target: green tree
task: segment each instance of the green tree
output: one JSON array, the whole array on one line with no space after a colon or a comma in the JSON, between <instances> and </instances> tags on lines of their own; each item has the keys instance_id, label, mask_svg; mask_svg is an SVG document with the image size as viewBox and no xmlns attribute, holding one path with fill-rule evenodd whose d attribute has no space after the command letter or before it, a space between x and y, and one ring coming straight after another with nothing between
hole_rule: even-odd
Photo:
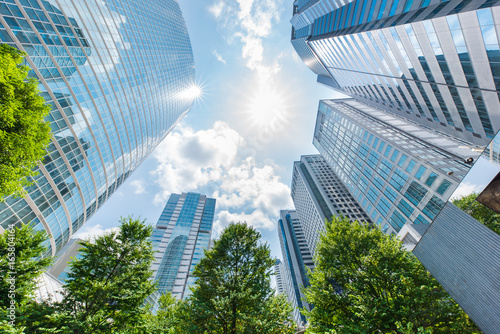
<instances>
[{"instance_id":1,"label":"green tree","mask_svg":"<svg viewBox=\"0 0 500 334\"><path fill-rule=\"evenodd\" d=\"M36 287L36 280L52 262L52 258L41 258L42 254L47 250L43 244L47 237L45 231L35 231L31 225L27 224L18 227L12 227L0 235L0 309L5 310L11 306L11 302L14 301L16 309L18 309L30 301L33 293ZM15 292L10 291L12 286L15 286Z\"/></svg>"},{"instance_id":2,"label":"green tree","mask_svg":"<svg viewBox=\"0 0 500 334\"><path fill-rule=\"evenodd\" d=\"M500 214L499 214L482 204L476 201L479 194L473 192L472 194L461 197L452 201L454 205L455 205L474 218L498 234L500 234Z\"/></svg>"},{"instance_id":3,"label":"green tree","mask_svg":"<svg viewBox=\"0 0 500 334\"><path fill-rule=\"evenodd\" d=\"M465 314L447 293L412 254L403 249L401 243L396 237L383 234L379 229L370 227L357 222L351 222L346 218L334 218L326 227L326 231L321 237L315 256L315 271L310 274L310 286L305 289L306 301L315 306L310 312L306 312L310 326L307 333L475 333L479 332Z\"/></svg>"},{"instance_id":4,"label":"green tree","mask_svg":"<svg viewBox=\"0 0 500 334\"><path fill-rule=\"evenodd\" d=\"M153 273L150 269L154 256L150 239L152 227L145 225L143 221L129 218L122 219L119 231L106 234L96 238L93 242L87 241L80 242L84 246L79 250L81 258L73 259L70 266L71 270L65 285L66 294L62 303L57 308L58 324L64 323L68 325L70 329L69 333L101 333L122 332L128 328L132 328L141 324L147 309L144 305L145 298L155 290L155 285L150 279Z\"/></svg>"},{"instance_id":5,"label":"green tree","mask_svg":"<svg viewBox=\"0 0 500 334\"><path fill-rule=\"evenodd\" d=\"M171 333L172 334L181 333L175 328L178 321L178 317L177 315L181 301L177 300L169 291L159 297L159 308L155 315L151 311L144 313L141 321L134 327L130 327L121 333L126 334L155 334L160 333L167 334Z\"/></svg>"},{"instance_id":6,"label":"green tree","mask_svg":"<svg viewBox=\"0 0 500 334\"><path fill-rule=\"evenodd\" d=\"M261 234L244 223L233 223L224 229L219 239L214 242L214 247L207 251L195 268L194 274L198 279L188 301L181 303L178 314L178 330L182 333L270 333L287 333L291 330L290 307L282 297L273 297L273 290L270 285L270 277L274 261L271 257L269 246L260 242ZM278 308L284 308L283 312Z\"/></svg>"},{"instance_id":7,"label":"green tree","mask_svg":"<svg viewBox=\"0 0 500 334\"><path fill-rule=\"evenodd\" d=\"M33 78L27 79L29 67L20 65L23 60L24 53L5 44L0 44L0 202L7 196L12 195L20 196L25 193L23 187L29 185L28 177L35 175L34 168L46 153L45 149L50 141L50 126L43 120L50 110L39 93L37 80Z\"/></svg>"}]
</instances>

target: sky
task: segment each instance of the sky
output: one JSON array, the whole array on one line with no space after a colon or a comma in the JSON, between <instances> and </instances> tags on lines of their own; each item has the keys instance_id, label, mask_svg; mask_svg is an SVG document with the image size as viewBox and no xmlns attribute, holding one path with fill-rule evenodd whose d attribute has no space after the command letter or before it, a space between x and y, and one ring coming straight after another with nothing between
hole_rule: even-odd
<instances>
[{"instance_id":1,"label":"sky","mask_svg":"<svg viewBox=\"0 0 500 334\"><path fill-rule=\"evenodd\" d=\"M316 83L316 76L304 65L290 44L292 1L274 0L179 0L191 40L195 61L197 82L202 92L190 112L142 164L83 227L76 236L85 237L101 233L119 225L120 217L139 216L152 224L156 223L171 193L198 192L217 199L213 237L217 237L225 226L234 221L245 221L260 231L264 241L269 243L273 257L282 257L276 228L280 209L293 209L290 191L293 162L300 159L300 155L317 153L312 141L319 99L340 98L340 94Z\"/></svg>"}]
</instances>

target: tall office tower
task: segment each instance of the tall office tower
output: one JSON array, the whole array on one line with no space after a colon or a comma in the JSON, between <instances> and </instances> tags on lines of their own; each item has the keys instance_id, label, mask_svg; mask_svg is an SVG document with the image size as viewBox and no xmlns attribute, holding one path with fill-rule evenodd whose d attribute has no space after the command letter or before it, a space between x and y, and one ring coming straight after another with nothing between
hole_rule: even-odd
<instances>
[{"instance_id":1,"label":"tall office tower","mask_svg":"<svg viewBox=\"0 0 500 334\"><path fill-rule=\"evenodd\" d=\"M277 259L275 263L274 267L276 282L276 293L278 294L282 294L286 293L285 287L286 285L286 279L284 266L280 259Z\"/></svg>"},{"instance_id":2,"label":"tall office tower","mask_svg":"<svg viewBox=\"0 0 500 334\"><path fill-rule=\"evenodd\" d=\"M50 239L48 243L49 253L53 255L65 245L71 237L96 211L165 137L189 110L193 102L195 87L194 63L189 36L177 0L118 1L104 0L71 1L67 0L0 0L0 41L27 52L25 64L31 68L29 76L38 79L41 93L52 110L47 118L52 128L52 140L43 164L38 165L38 173L25 198L8 198L5 203L0 203L0 234L10 224L33 223L37 229L45 229Z\"/></svg>"},{"instance_id":3,"label":"tall office tower","mask_svg":"<svg viewBox=\"0 0 500 334\"><path fill-rule=\"evenodd\" d=\"M286 277L284 289L288 299L293 308L293 315L295 322L299 325L306 322L305 316L300 313L300 308L312 309L307 302L303 301L304 295L300 288L309 286L309 281L307 276L306 267L312 270L314 267L312 256L306 241L303 227L295 210L280 210L280 218L278 222L278 232L283 259L283 265Z\"/></svg>"},{"instance_id":4,"label":"tall office tower","mask_svg":"<svg viewBox=\"0 0 500 334\"><path fill-rule=\"evenodd\" d=\"M371 223L370 219L323 157L319 155L308 155L302 156L300 161L294 162L292 180L291 195L299 218L303 228L303 232L309 248L312 254L314 254L320 233L325 229L325 220L329 220L334 216L342 215L354 221L355 220Z\"/></svg>"},{"instance_id":5,"label":"tall office tower","mask_svg":"<svg viewBox=\"0 0 500 334\"><path fill-rule=\"evenodd\" d=\"M500 107L498 91L500 87L500 52L498 36L500 25L500 10L498 1L428 0L334 0L304 1L296 0L293 5L292 32L291 42L298 54L309 68L317 74L319 81L365 102L428 127L480 146L485 146L500 128Z\"/></svg>"},{"instance_id":6,"label":"tall office tower","mask_svg":"<svg viewBox=\"0 0 500 334\"><path fill-rule=\"evenodd\" d=\"M464 161L469 158L477 158L480 153L471 150L458 141L437 134L433 131L391 115L353 99L320 101L313 143L331 167L372 220L386 233L398 233L405 223L428 224L434 219L470 168ZM425 142L418 138L426 138Z\"/></svg>"},{"instance_id":7,"label":"tall office tower","mask_svg":"<svg viewBox=\"0 0 500 334\"><path fill-rule=\"evenodd\" d=\"M195 282L196 278L192 276L194 268L204 254L203 250L207 249L210 245L216 200L197 193L183 193L181 194L172 194L169 199L157 223L152 235L152 240L156 253L152 268L154 272L154 278L158 283L158 290L161 295L168 290L175 296L180 299L187 297L190 293L189 287Z\"/></svg>"}]
</instances>

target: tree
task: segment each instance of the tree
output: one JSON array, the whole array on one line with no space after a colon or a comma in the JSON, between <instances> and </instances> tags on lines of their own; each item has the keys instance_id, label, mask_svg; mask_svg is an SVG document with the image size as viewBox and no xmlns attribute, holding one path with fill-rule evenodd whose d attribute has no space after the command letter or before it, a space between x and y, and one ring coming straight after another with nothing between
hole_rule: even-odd
<instances>
[{"instance_id":1,"label":"tree","mask_svg":"<svg viewBox=\"0 0 500 334\"><path fill-rule=\"evenodd\" d=\"M36 282L43 272L52 262L52 258L41 258L42 254L47 250L43 243L47 238L45 231L35 231L31 225L26 224L19 227L12 227L0 235L0 309L4 311L11 306L11 302L14 301L17 310L31 300L34 291L36 287ZM12 291L12 287L15 287L15 292Z\"/></svg>"},{"instance_id":2,"label":"tree","mask_svg":"<svg viewBox=\"0 0 500 334\"><path fill-rule=\"evenodd\" d=\"M46 153L45 149L50 141L50 126L42 120L48 113L50 109L45 103L44 99L39 95L38 83L35 78L27 78L29 67L20 65L26 53L20 51L5 44L0 44L0 202L8 195L21 195L25 193L23 187L29 185L28 177L35 175L34 168Z\"/></svg>"},{"instance_id":3,"label":"tree","mask_svg":"<svg viewBox=\"0 0 500 334\"><path fill-rule=\"evenodd\" d=\"M134 328L130 327L124 331L120 332L123 334L151 334L162 333L166 334L169 333L173 334L180 333L176 328L178 318L177 314L182 301L177 300L169 291L159 297L159 308L155 315L151 311L144 313L141 321Z\"/></svg>"},{"instance_id":4,"label":"tree","mask_svg":"<svg viewBox=\"0 0 500 334\"><path fill-rule=\"evenodd\" d=\"M500 214L499 214L482 204L476 201L479 194L473 192L472 194L461 197L452 201L454 205L455 205L474 218L498 234L500 234Z\"/></svg>"},{"instance_id":5,"label":"tree","mask_svg":"<svg viewBox=\"0 0 500 334\"><path fill-rule=\"evenodd\" d=\"M290 306L282 297L274 297L270 284L270 277L274 261L270 255L269 246L260 242L260 233L243 223L233 223L224 229L219 239L215 241L212 249L205 251L205 255L196 266L193 275L198 277L189 299L180 305L178 316L179 320L179 332L186 333L270 333L286 333L291 329ZM279 308L283 308L284 312L280 312Z\"/></svg>"},{"instance_id":6,"label":"tree","mask_svg":"<svg viewBox=\"0 0 500 334\"><path fill-rule=\"evenodd\" d=\"M80 258L73 259L70 266L71 270L65 285L66 294L61 305L57 307L60 321L68 324L71 329L70 333L90 333L122 331L140 324L144 314L147 310L144 304L145 299L157 288L150 278L152 277L151 265L154 259L150 238L153 228L145 225L143 221L129 218L121 220L119 231L106 234L96 238L93 242L87 241L80 242L83 246L80 250Z\"/></svg>"},{"instance_id":7,"label":"tree","mask_svg":"<svg viewBox=\"0 0 500 334\"><path fill-rule=\"evenodd\" d=\"M306 313L310 326L307 333L425 333L431 331L435 333L475 333L479 332L465 314L447 293L412 254L403 249L401 243L396 237L385 235L378 229L342 218L334 217L332 222L326 224L326 232L322 234L315 256L315 271L310 274L310 286L304 290L307 302L314 305L314 309Z\"/></svg>"}]
</instances>

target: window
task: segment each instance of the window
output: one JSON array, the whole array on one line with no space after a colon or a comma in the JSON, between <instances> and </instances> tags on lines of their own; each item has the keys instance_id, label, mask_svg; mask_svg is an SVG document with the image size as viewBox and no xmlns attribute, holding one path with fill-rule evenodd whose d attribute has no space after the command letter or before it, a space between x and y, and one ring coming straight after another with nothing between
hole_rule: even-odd
<instances>
[{"instance_id":1,"label":"window","mask_svg":"<svg viewBox=\"0 0 500 334\"><path fill-rule=\"evenodd\" d=\"M452 183L447 180L443 180L443 181L438 188L436 192L441 195L445 195L444 194L448 189L451 184Z\"/></svg>"},{"instance_id":2,"label":"window","mask_svg":"<svg viewBox=\"0 0 500 334\"><path fill-rule=\"evenodd\" d=\"M397 211L393 211L395 212L391 215L391 217L389 221L393 228L398 232L400 231L400 230L406 222L406 221L402 215Z\"/></svg>"},{"instance_id":3,"label":"window","mask_svg":"<svg viewBox=\"0 0 500 334\"><path fill-rule=\"evenodd\" d=\"M387 196L388 199L392 201L394 204L397 197L397 195L395 191L394 191L388 186L384 192L384 195Z\"/></svg>"},{"instance_id":4,"label":"window","mask_svg":"<svg viewBox=\"0 0 500 334\"><path fill-rule=\"evenodd\" d=\"M427 194L427 190L422 186L416 182L414 181L413 181L408 188L404 196L413 204L416 206L422 201L423 197Z\"/></svg>"},{"instance_id":5,"label":"window","mask_svg":"<svg viewBox=\"0 0 500 334\"><path fill-rule=\"evenodd\" d=\"M398 207L405 216L409 218L414 211L410 204L403 199L401 199L397 207Z\"/></svg>"},{"instance_id":6,"label":"window","mask_svg":"<svg viewBox=\"0 0 500 334\"><path fill-rule=\"evenodd\" d=\"M399 155L399 151L396 149L395 149L391 157L391 161L394 162L395 162L398 155Z\"/></svg>"},{"instance_id":7,"label":"window","mask_svg":"<svg viewBox=\"0 0 500 334\"><path fill-rule=\"evenodd\" d=\"M407 156L403 154L398 163L398 166L402 167L404 164L407 158Z\"/></svg>"},{"instance_id":8,"label":"window","mask_svg":"<svg viewBox=\"0 0 500 334\"><path fill-rule=\"evenodd\" d=\"M437 174L433 173L431 173L425 182L426 185L430 187L432 186L435 181L437 177Z\"/></svg>"},{"instance_id":9,"label":"window","mask_svg":"<svg viewBox=\"0 0 500 334\"><path fill-rule=\"evenodd\" d=\"M416 164L417 163L413 160L411 160L408 165L406 169L406 172L411 173Z\"/></svg>"},{"instance_id":10,"label":"window","mask_svg":"<svg viewBox=\"0 0 500 334\"><path fill-rule=\"evenodd\" d=\"M391 145L387 145L387 147L384 153L385 156L388 157L391 150L392 150L392 146Z\"/></svg>"},{"instance_id":11,"label":"window","mask_svg":"<svg viewBox=\"0 0 500 334\"><path fill-rule=\"evenodd\" d=\"M425 172L426 170L426 168L422 166L420 166L415 176L416 179L420 179Z\"/></svg>"},{"instance_id":12,"label":"window","mask_svg":"<svg viewBox=\"0 0 500 334\"><path fill-rule=\"evenodd\" d=\"M444 205L444 202L437 197L438 196L433 196L429 201L422 211L425 215L426 215L432 220L434 219Z\"/></svg>"},{"instance_id":13,"label":"window","mask_svg":"<svg viewBox=\"0 0 500 334\"><path fill-rule=\"evenodd\" d=\"M417 215L419 216L415 219L414 223L417 224L429 224L429 222L421 215Z\"/></svg>"}]
</instances>

